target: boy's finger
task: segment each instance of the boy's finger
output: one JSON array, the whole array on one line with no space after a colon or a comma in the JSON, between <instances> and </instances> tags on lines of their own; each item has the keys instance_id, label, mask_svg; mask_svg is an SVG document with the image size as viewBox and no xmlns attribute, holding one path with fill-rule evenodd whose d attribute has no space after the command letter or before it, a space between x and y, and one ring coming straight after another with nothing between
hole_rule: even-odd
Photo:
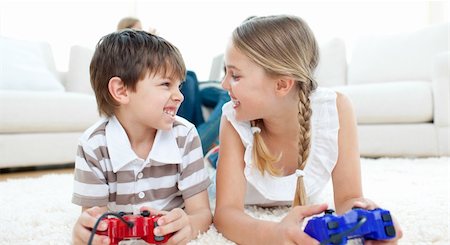
<instances>
[{"instance_id":1,"label":"boy's finger","mask_svg":"<svg viewBox=\"0 0 450 245\"><path fill-rule=\"evenodd\" d=\"M77 229L81 229L78 232L78 239L82 241L80 242L83 244L87 244L89 240L92 233L93 232L87 229L87 228L80 225ZM109 237L100 235L94 235L93 242L92 244L109 244Z\"/></svg>"},{"instance_id":2,"label":"boy's finger","mask_svg":"<svg viewBox=\"0 0 450 245\"><path fill-rule=\"evenodd\" d=\"M110 243L110 240L108 236L96 235L95 234L92 242L93 245L97 244L101 245L99 244L105 244L105 245ZM88 242L89 241L86 241L86 245ZM89 240L89 237L88 238Z\"/></svg>"},{"instance_id":3,"label":"boy's finger","mask_svg":"<svg viewBox=\"0 0 450 245\"><path fill-rule=\"evenodd\" d=\"M166 212L162 217L158 219L158 225L163 225L169 223L171 223L177 220L182 218L184 214L185 214L183 210L179 208L176 208L169 212Z\"/></svg>"},{"instance_id":4,"label":"boy's finger","mask_svg":"<svg viewBox=\"0 0 450 245\"><path fill-rule=\"evenodd\" d=\"M81 225L88 228L93 228L98 218L91 213L87 211L81 214L79 220Z\"/></svg>"}]
</instances>

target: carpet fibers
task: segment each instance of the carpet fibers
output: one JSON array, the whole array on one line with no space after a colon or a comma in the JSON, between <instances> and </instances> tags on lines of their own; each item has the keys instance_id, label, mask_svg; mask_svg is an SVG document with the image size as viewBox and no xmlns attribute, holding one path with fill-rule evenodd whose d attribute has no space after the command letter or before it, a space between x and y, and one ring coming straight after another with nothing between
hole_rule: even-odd
<instances>
[{"instance_id":1,"label":"carpet fibers","mask_svg":"<svg viewBox=\"0 0 450 245\"><path fill-rule=\"evenodd\" d=\"M389 159L361 159L364 192L365 196L373 200L396 216L404 232L404 236L398 244L450 244L449 234L450 212L449 202L450 190L450 158ZM80 212L80 208L70 203L72 191L72 174L50 174L37 178L11 179L0 183L0 244L71 244L71 229ZM279 221L286 213L288 208L276 208L266 209L254 207L247 207L246 212L250 215L262 219ZM191 245L212 244L235 244L225 239L212 225L209 230L190 243ZM331 189L330 184L324 194L326 202L331 200Z\"/></svg>"}]
</instances>

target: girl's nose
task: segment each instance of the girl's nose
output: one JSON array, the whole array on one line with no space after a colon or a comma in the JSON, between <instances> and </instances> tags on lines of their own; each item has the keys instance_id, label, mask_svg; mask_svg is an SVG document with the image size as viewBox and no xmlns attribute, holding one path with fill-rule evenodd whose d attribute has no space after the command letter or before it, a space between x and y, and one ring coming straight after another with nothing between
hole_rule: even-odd
<instances>
[{"instance_id":1,"label":"girl's nose","mask_svg":"<svg viewBox=\"0 0 450 245\"><path fill-rule=\"evenodd\" d=\"M222 88L228 91L230 90L230 85L226 75L225 75L221 82L221 84Z\"/></svg>"}]
</instances>

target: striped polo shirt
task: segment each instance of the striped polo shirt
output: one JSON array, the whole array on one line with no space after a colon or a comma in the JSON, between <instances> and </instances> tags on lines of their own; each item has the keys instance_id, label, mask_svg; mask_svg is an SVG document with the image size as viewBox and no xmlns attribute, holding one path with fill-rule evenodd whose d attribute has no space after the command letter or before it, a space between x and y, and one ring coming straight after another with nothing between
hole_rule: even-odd
<instances>
[{"instance_id":1,"label":"striped polo shirt","mask_svg":"<svg viewBox=\"0 0 450 245\"><path fill-rule=\"evenodd\" d=\"M118 211L138 213L140 207L146 206L161 210L167 210L184 207L184 200L207 189L210 184L208 173L204 167L203 156L200 139L194 125L182 118L177 116L172 130L158 130L156 134L152 148L146 160L137 156L131 147L127 134L116 117L102 119L84 132L79 141L75 165L73 203L83 207L102 206L107 206L110 211Z\"/></svg>"}]
</instances>

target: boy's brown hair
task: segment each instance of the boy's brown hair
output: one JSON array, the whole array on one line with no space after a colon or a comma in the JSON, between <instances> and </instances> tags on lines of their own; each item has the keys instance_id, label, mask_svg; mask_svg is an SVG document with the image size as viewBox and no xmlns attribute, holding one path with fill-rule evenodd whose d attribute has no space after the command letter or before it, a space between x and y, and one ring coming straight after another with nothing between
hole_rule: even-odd
<instances>
[{"instance_id":1,"label":"boy's brown hair","mask_svg":"<svg viewBox=\"0 0 450 245\"><path fill-rule=\"evenodd\" d=\"M135 91L137 82L144 79L148 75L153 76L157 74L165 78L178 81L185 80L186 70L183 59L178 49L169 42L161 37L139 30L126 29L121 31L115 32L102 37L98 43L90 64L90 81L95 94L100 115L113 116L115 108L119 105L111 95L108 88L108 84L111 78L118 76L131 91Z\"/></svg>"}]
</instances>

